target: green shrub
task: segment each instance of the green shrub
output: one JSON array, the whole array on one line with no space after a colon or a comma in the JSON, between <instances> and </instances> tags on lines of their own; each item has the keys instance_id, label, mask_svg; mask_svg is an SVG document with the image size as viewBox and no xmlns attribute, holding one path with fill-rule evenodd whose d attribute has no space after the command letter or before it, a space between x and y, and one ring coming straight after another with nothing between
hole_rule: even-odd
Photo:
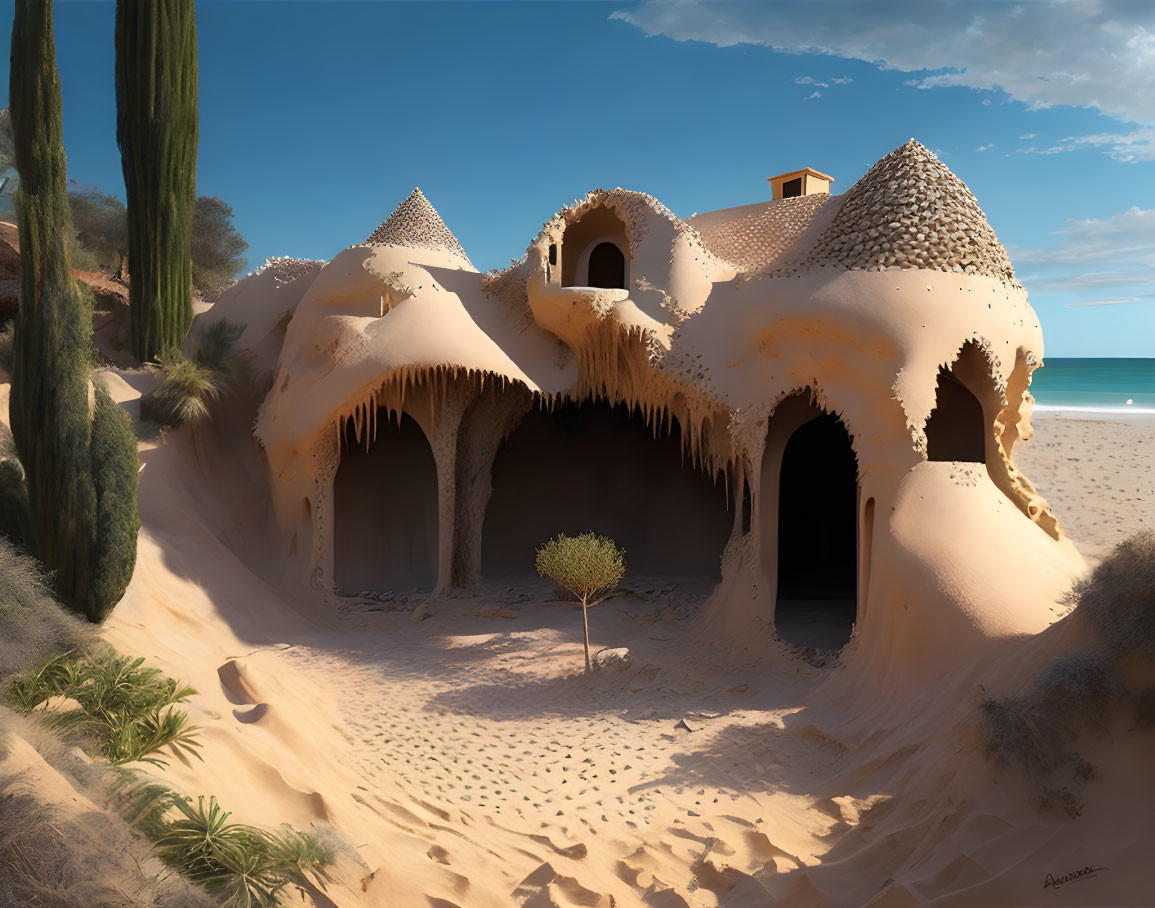
<instances>
[{"instance_id":1,"label":"green shrub","mask_svg":"<svg viewBox=\"0 0 1155 908\"><path fill-rule=\"evenodd\" d=\"M214 371L180 354L162 358L160 365L164 378L157 387L143 396L141 400L141 415L143 419L154 421L163 425L176 426L187 423L195 427L209 419L211 403L219 398L222 392L221 380Z\"/></svg>"},{"instance_id":2,"label":"green shrub","mask_svg":"<svg viewBox=\"0 0 1155 908\"><path fill-rule=\"evenodd\" d=\"M137 505L139 465L136 439L131 418L113 401L103 384L97 383L90 445L92 481L96 495L95 557L92 581L88 593L88 617L94 621L101 621L124 595L135 568L140 523Z\"/></svg>"},{"instance_id":3,"label":"green shrub","mask_svg":"<svg viewBox=\"0 0 1155 908\"><path fill-rule=\"evenodd\" d=\"M561 534L543 544L537 551L535 565L539 574L575 596L581 601L585 639L585 664L587 673L591 666L589 647L588 606L597 604L620 583L625 571L624 552L610 538L587 532L574 537Z\"/></svg>"},{"instance_id":4,"label":"green shrub","mask_svg":"<svg viewBox=\"0 0 1155 908\"><path fill-rule=\"evenodd\" d=\"M121 655L106 647L84 652L68 652L45 663L39 669L16 678L9 687L8 700L13 709L27 715L51 698L62 697L76 704L45 711L45 720L52 726L90 745L96 754L115 765L138 761L163 765L166 761L157 755L165 747L196 754L195 727L189 724L187 713L174 707L197 692L191 688L181 687L158 669L143 666L143 659Z\"/></svg>"},{"instance_id":5,"label":"green shrub","mask_svg":"<svg viewBox=\"0 0 1155 908\"><path fill-rule=\"evenodd\" d=\"M153 842L163 863L191 882L201 886L228 906L275 906L284 887L292 883L306 888L311 886L310 875L323 883L330 880L327 869L337 857L334 845L286 825L274 832L228 821L230 813L222 808L214 797L199 796L195 802L159 783L125 774L116 786L123 814L132 826Z\"/></svg>"}]
</instances>

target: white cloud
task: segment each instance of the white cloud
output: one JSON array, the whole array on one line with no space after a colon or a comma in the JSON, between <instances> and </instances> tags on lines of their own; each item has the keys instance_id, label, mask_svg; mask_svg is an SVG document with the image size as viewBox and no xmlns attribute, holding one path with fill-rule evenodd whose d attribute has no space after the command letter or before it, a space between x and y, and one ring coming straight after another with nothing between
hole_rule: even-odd
<instances>
[{"instance_id":1,"label":"white cloud","mask_svg":"<svg viewBox=\"0 0 1155 908\"><path fill-rule=\"evenodd\" d=\"M908 82L924 89L952 86L1001 91L1034 109L1063 105L1095 109L1125 122L1155 127L1155 4L1138 0L1041 0L1019 4L987 0L977 2L859 3L852 0L833 0L822 5L821 16L792 13L787 4L708 3L703 0L646 0L640 6L612 13L612 17L635 25L649 35L662 34L679 41L694 40L720 45L761 44L786 52L822 54L874 63L884 69L921 74Z\"/></svg>"},{"instance_id":2,"label":"white cloud","mask_svg":"<svg viewBox=\"0 0 1155 908\"><path fill-rule=\"evenodd\" d=\"M833 84L842 85L849 84L853 82L853 78L845 76L835 77L831 79Z\"/></svg>"},{"instance_id":3,"label":"white cloud","mask_svg":"<svg viewBox=\"0 0 1155 908\"><path fill-rule=\"evenodd\" d=\"M819 91L815 91L804 99L802 99L807 101L821 98L824 95Z\"/></svg>"},{"instance_id":4,"label":"white cloud","mask_svg":"<svg viewBox=\"0 0 1155 908\"><path fill-rule=\"evenodd\" d=\"M818 82L814 85L819 88L828 88L830 87L828 83L822 82Z\"/></svg>"},{"instance_id":5,"label":"white cloud","mask_svg":"<svg viewBox=\"0 0 1155 908\"><path fill-rule=\"evenodd\" d=\"M806 75L794 78L793 83L800 85L805 85L812 84L814 81L813 77Z\"/></svg>"},{"instance_id":6,"label":"white cloud","mask_svg":"<svg viewBox=\"0 0 1155 908\"><path fill-rule=\"evenodd\" d=\"M976 150L979 152L984 152L989 150L995 147L994 143L987 143L979 146Z\"/></svg>"},{"instance_id":7,"label":"white cloud","mask_svg":"<svg viewBox=\"0 0 1155 908\"><path fill-rule=\"evenodd\" d=\"M990 106L992 102L989 98L984 98L981 103L984 106Z\"/></svg>"},{"instance_id":8,"label":"white cloud","mask_svg":"<svg viewBox=\"0 0 1155 908\"><path fill-rule=\"evenodd\" d=\"M1064 229L1057 231L1058 245L1049 249L1009 249L1010 254L1020 279L1028 289L1065 293L1075 290L1091 290L1095 288L1128 287L1134 288L1128 296L1110 302L1121 302L1148 298L1155 293L1155 208L1145 209L1135 206L1106 219L1069 220Z\"/></svg>"},{"instance_id":9,"label":"white cloud","mask_svg":"<svg viewBox=\"0 0 1155 908\"><path fill-rule=\"evenodd\" d=\"M1117 161L1128 163L1155 161L1155 129L1146 128L1133 131L1129 133L1104 133L1065 137L1055 145L1044 148L1030 147L1018 149L1020 153L1049 155L1079 150L1085 148L1099 149Z\"/></svg>"},{"instance_id":10,"label":"white cloud","mask_svg":"<svg viewBox=\"0 0 1155 908\"><path fill-rule=\"evenodd\" d=\"M1033 133L1020 134L1019 139L1022 140L1028 140L1032 139L1037 138L1037 134Z\"/></svg>"}]
</instances>

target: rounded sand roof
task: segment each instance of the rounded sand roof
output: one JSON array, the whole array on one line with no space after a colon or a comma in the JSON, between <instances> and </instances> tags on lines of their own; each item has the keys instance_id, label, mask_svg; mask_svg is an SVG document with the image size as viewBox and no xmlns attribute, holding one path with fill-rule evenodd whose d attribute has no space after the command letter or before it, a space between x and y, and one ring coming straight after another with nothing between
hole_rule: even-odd
<instances>
[{"instance_id":1,"label":"rounded sand roof","mask_svg":"<svg viewBox=\"0 0 1155 908\"><path fill-rule=\"evenodd\" d=\"M971 191L936 156L913 138L880 160L845 194L837 215L818 241L803 267L828 265L859 270L875 270L879 268L934 269L980 275L1013 282L1015 278L1012 264Z\"/></svg>"},{"instance_id":2,"label":"rounded sand roof","mask_svg":"<svg viewBox=\"0 0 1155 908\"><path fill-rule=\"evenodd\" d=\"M390 245L449 252L470 263L463 248L419 188L415 188L412 192L374 232L366 239L365 244L379 246Z\"/></svg>"}]
</instances>

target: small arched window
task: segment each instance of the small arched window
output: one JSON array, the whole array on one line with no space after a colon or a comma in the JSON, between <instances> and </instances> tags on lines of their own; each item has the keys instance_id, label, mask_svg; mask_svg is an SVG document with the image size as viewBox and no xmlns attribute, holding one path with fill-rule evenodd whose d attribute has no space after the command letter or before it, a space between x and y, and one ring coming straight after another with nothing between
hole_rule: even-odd
<instances>
[{"instance_id":1,"label":"small arched window","mask_svg":"<svg viewBox=\"0 0 1155 908\"><path fill-rule=\"evenodd\" d=\"M626 289L625 265L625 258L618 246L611 242L600 242L590 253L588 268L588 286L600 288L615 288Z\"/></svg>"}]
</instances>

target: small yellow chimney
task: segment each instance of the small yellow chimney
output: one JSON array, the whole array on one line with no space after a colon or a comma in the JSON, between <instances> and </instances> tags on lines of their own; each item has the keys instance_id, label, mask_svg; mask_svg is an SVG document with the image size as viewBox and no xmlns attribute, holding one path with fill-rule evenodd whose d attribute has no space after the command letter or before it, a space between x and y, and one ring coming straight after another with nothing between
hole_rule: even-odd
<instances>
[{"instance_id":1,"label":"small yellow chimney","mask_svg":"<svg viewBox=\"0 0 1155 908\"><path fill-rule=\"evenodd\" d=\"M815 194L829 194L829 188L834 178L809 167L767 178L772 186L772 199L776 200Z\"/></svg>"}]
</instances>

